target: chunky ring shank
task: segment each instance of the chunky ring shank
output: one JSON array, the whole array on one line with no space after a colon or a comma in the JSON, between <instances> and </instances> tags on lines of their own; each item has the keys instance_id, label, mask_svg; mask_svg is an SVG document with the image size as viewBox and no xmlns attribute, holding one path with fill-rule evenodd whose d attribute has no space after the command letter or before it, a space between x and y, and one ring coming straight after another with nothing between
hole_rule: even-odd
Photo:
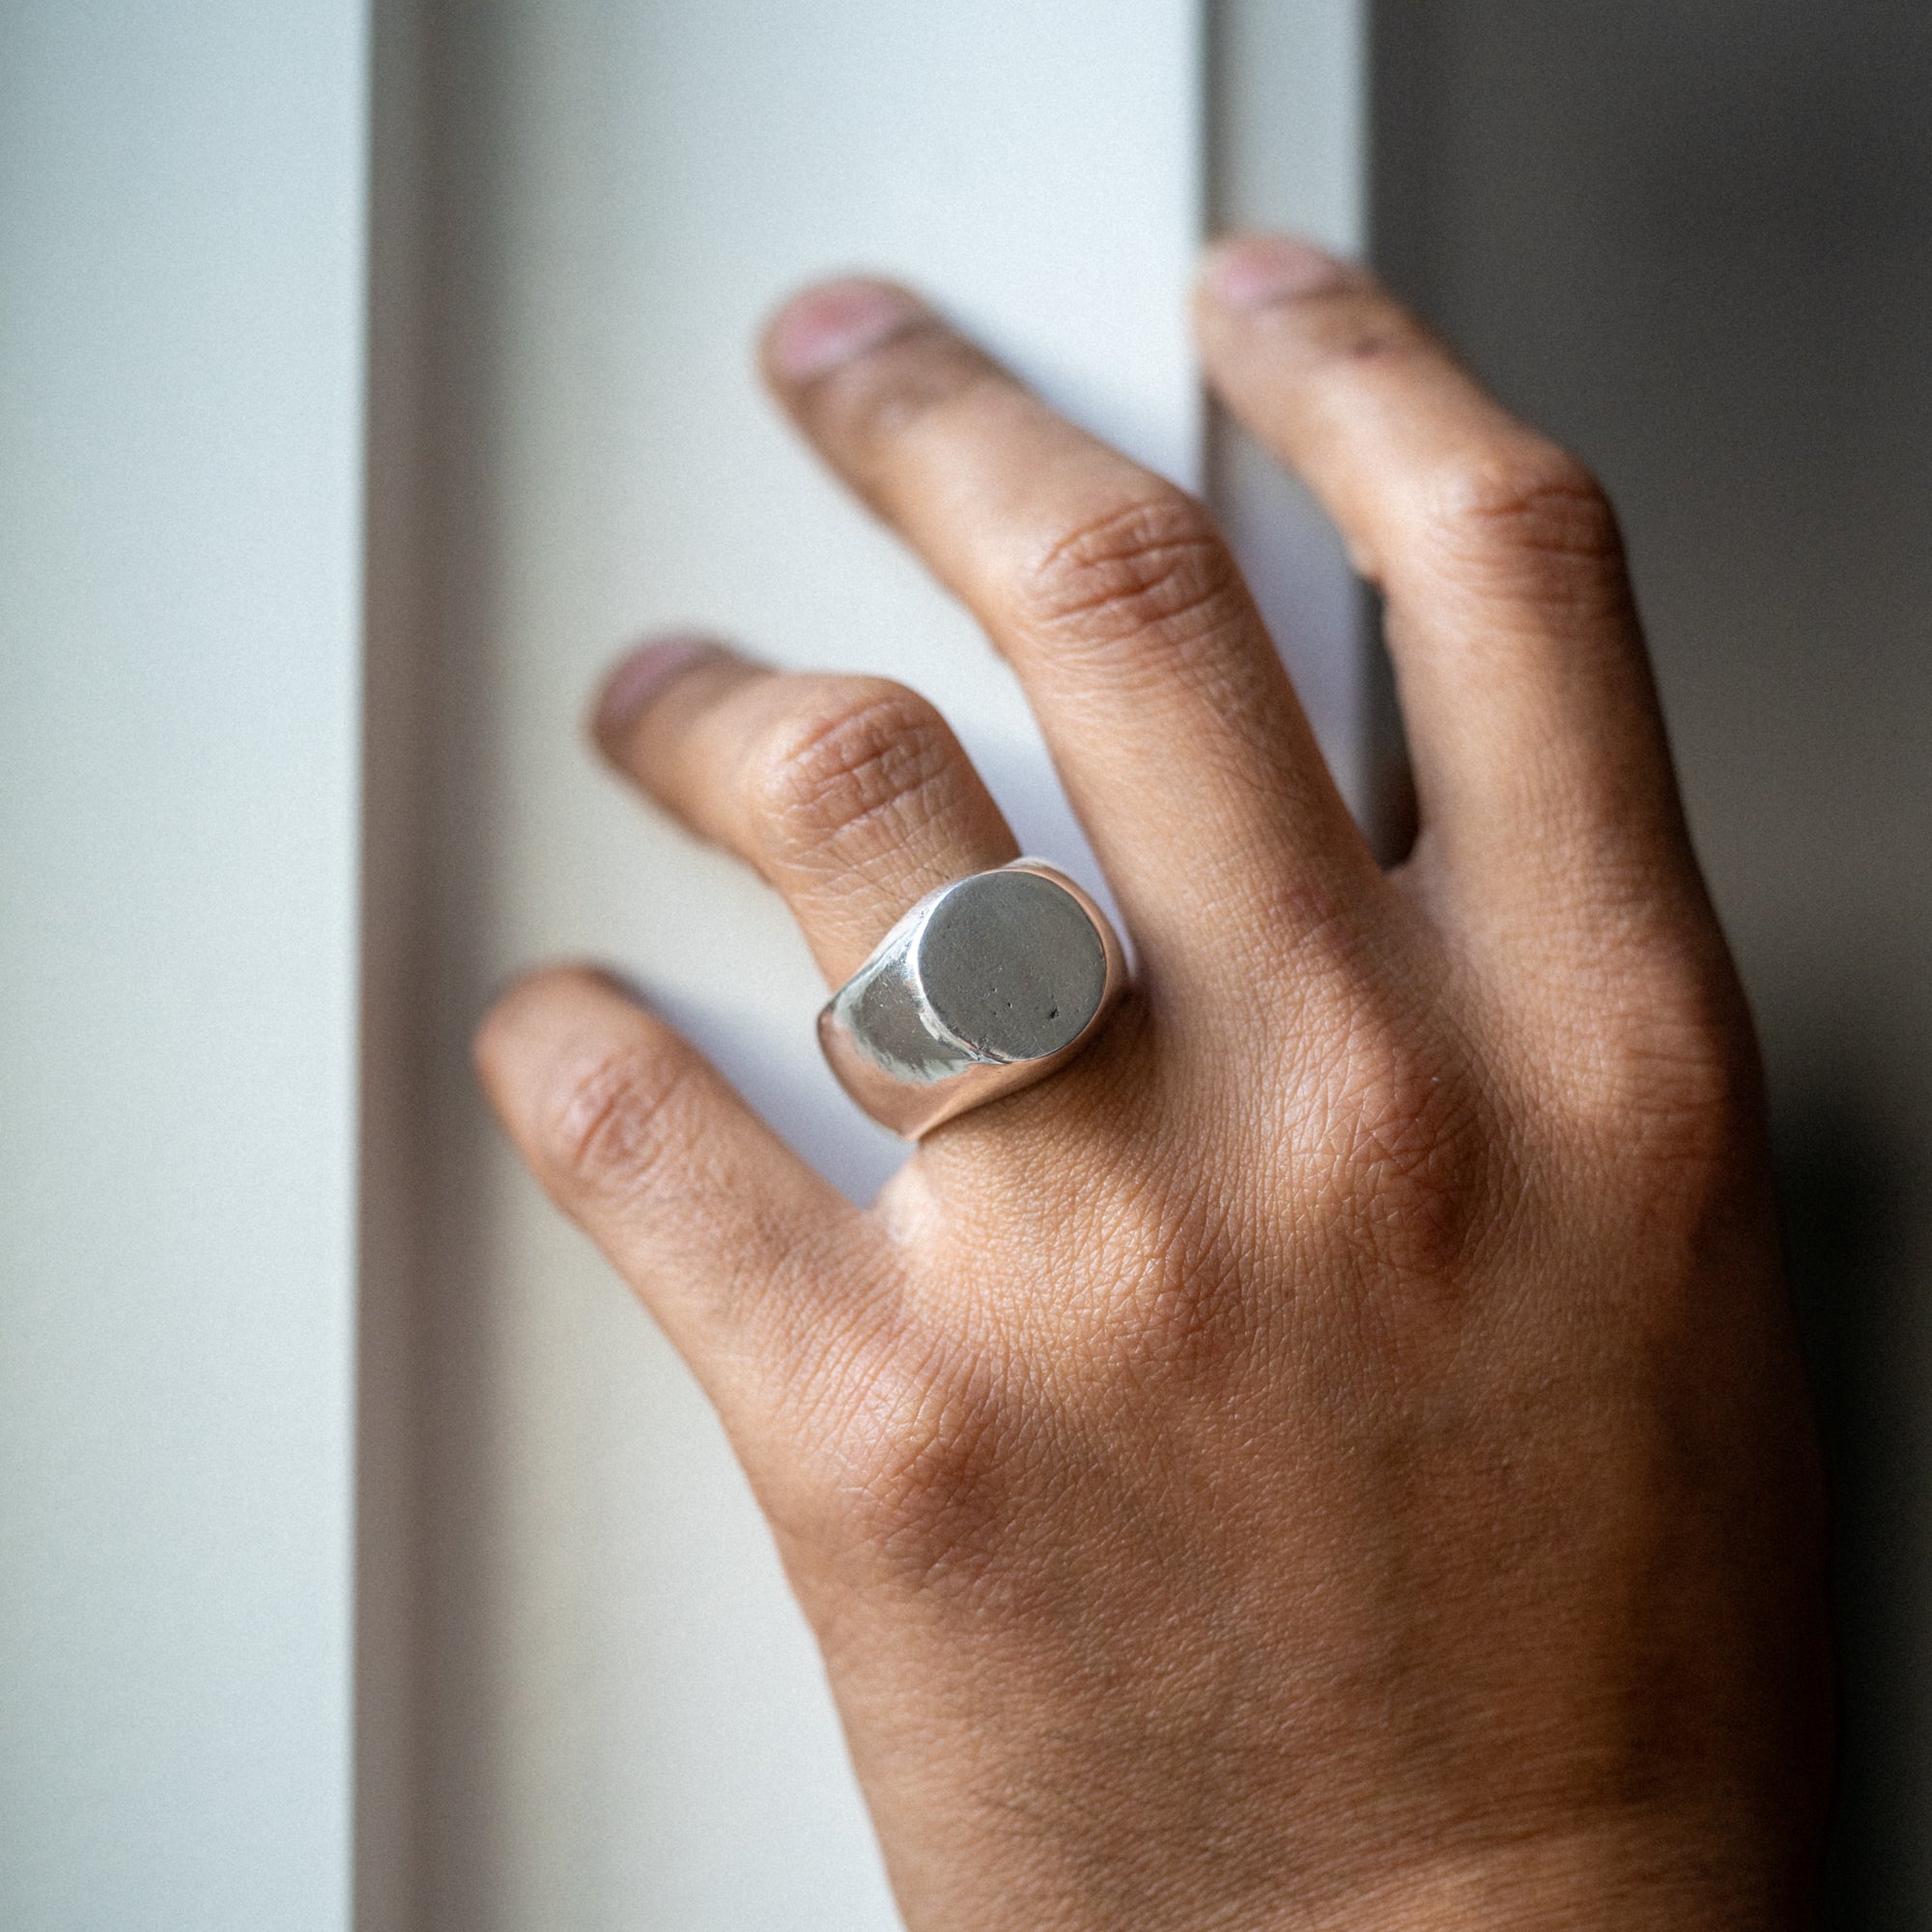
<instances>
[{"instance_id":1,"label":"chunky ring shank","mask_svg":"<svg viewBox=\"0 0 1932 1932\"><path fill-rule=\"evenodd\" d=\"M1077 883L1043 861L1028 858L958 880L924 896L905 915L819 1013L820 1045L842 1085L864 1110L904 1138L916 1139L966 1110L1031 1084L1064 1066L1093 1037L1127 982L1124 952L1104 912Z\"/></svg>"}]
</instances>

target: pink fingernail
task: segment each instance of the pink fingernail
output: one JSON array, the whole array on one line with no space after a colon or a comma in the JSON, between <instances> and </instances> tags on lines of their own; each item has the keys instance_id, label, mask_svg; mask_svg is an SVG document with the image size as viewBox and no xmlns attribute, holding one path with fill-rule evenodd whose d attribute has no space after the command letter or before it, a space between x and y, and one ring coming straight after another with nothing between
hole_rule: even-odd
<instances>
[{"instance_id":1,"label":"pink fingernail","mask_svg":"<svg viewBox=\"0 0 1932 1932\"><path fill-rule=\"evenodd\" d=\"M1224 306L1241 310L1254 310L1337 286L1349 278L1349 267L1336 258L1293 238L1278 236L1250 236L1219 243L1208 257L1202 282L1208 294Z\"/></svg>"},{"instance_id":2,"label":"pink fingernail","mask_svg":"<svg viewBox=\"0 0 1932 1932\"><path fill-rule=\"evenodd\" d=\"M664 689L696 661L722 653L723 647L706 637L681 634L648 639L619 660L608 674L599 693L593 715L593 733L599 743L607 747L617 744Z\"/></svg>"},{"instance_id":3,"label":"pink fingernail","mask_svg":"<svg viewBox=\"0 0 1932 1932\"><path fill-rule=\"evenodd\" d=\"M923 303L908 292L890 283L856 278L827 283L808 290L788 302L772 321L765 340L771 369L783 380L797 384L824 375L886 340L927 313Z\"/></svg>"}]
</instances>

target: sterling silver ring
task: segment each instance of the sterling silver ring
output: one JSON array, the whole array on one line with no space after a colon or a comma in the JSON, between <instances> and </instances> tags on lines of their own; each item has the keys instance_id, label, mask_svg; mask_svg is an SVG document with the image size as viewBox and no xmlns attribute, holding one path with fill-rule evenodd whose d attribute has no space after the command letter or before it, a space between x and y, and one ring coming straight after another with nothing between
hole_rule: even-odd
<instances>
[{"instance_id":1,"label":"sterling silver ring","mask_svg":"<svg viewBox=\"0 0 1932 1932\"><path fill-rule=\"evenodd\" d=\"M1043 861L1027 858L959 879L925 895L897 923L820 1012L817 1030L826 1058L846 1091L869 1115L906 1139L917 1139L964 1111L1029 1085L1064 1066L1091 1040L1127 982L1124 952L1105 913L1078 884Z\"/></svg>"}]
</instances>

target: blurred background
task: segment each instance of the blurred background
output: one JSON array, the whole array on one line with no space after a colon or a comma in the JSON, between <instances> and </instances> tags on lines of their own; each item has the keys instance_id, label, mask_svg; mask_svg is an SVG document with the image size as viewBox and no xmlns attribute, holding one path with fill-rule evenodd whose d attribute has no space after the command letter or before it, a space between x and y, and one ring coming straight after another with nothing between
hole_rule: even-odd
<instances>
[{"instance_id":1,"label":"blurred background","mask_svg":"<svg viewBox=\"0 0 1932 1932\"><path fill-rule=\"evenodd\" d=\"M1382 270L1442 328L1509 402L1582 454L1606 481L1623 517L1698 846L1748 983L1768 1062L1788 1232L1833 1480L1845 1733L1830 1922L1901 1932L1932 1924L1932 7L1902 0L1377 0L1373 66L1374 249Z\"/></svg>"}]
</instances>

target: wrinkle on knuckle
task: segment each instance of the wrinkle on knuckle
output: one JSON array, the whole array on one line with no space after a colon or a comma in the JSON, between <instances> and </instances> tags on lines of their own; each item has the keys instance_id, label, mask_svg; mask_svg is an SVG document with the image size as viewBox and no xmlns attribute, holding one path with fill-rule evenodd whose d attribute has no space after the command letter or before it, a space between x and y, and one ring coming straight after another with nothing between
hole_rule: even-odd
<instances>
[{"instance_id":1,"label":"wrinkle on knuckle","mask_svg":"<svg viewBox=\"0 0 1932 1932\"><path fill-rule=\"evenodd\" d=\"M1137 641L1156 641L1180 650L1235 616L1244 598L1239 577L1223 540L1201 505L1179 490L1162 485L1146 491L1064 533L1024 568L1017 588L1020 609L1029 627L1052 637L1105 648Z\"/></svg>"},{"instance_id":2,"label":"wrinkle on knuckle","mask_svg":"<svg viewBox=\"0 0 1932 1932\"><path fill-rule=\"evenodd\" d=\"M550 1165L576 1189L586 1193L624 1195L644 1188L685 1141L681 1113L694 1069L686 1059L630 1045L615 1047L570 1070L560 1081L544 1123L544 1145Z\"/></svg>"},{"instance_id":3,"label":"wrinkle on knuckle","mask_svg":"<svg viewBox=\"0 0 1932 1932\"><path fill-rule=\"evenodd\" d=\"M1572 1105L1592 1138L1636 1169L1663 1169L1686 1179L1726 1167L1753 1113L1755 1084L1749 1057L1692 1013L1655 1012L1599 1030L1587 1065L1573 1081Z\"/></svg>"},{"instance_id":4,"label":"wrinkle on knuckle","mask_svg":"<svg viewBox=\"0 0 1932 1932\"><path fill-rule=\"evenodd\" d=\"M1567 1109L1552 1105L1546 1127L1558 1127L1557 1155L1567 1172L1583 1178L1611 1241L1646 1263L1627 1288L1665 1306L1699 1297L1707 1282L1697 1251L1714 1224L1732 1223L1764 1183L1766 1153L1761 1116L1744 1066L1654 1039L1646 1043L1627 1042L1594 1065L1580 1094L1573 1085Z\"/></svg>"},{"instance_id":5,"label":"wrinkle on knuckle","mask_svg":"<svg viewBox=\"0 0 1932 1932\"><path fill-rule=\"evenodd\" d=\"M866 1567L892 1587L974 1597L989 1584L1024 1487L1025 1434L1000 1396L988 1365L960 1359L951 1350L933 1348L920 1360L900 1359L882 1372L863 1398L847 1434L847 1515Z\"/></svg>"},{"instance_id":6,"label":"wrinkle on knuckle","mask_svg":"<svg viewBox=\"0 0 1932 1932\"><path fill-rule=\"evenodd\" d=\"M961 754L949 727L930 704L903 687L881 684L846 694L838 705L793 722L769 744L756 761L752 782L753 804L762 847L769 860L779 865L849 864L856 845L868 842L900 844L910 830L936 815L957 781Z\"/></svg>"},{"instance_id":7,"label":"wrinkle on knuckle","mask_svg":"<svg viewBox=\"0 0 1932 1932\"><path fill-rule=\"evenodd\" d=\"M1622 545L1614 511L1597 479L1577 460L1554 444L1527 438L1492 444L1442 467L1429 480L1421 511L1422 534L1441 569L1483 589L1522 595L1539 602L1591 604L1622 601Z\"/></svg>"},{"instance_id":8,"label":"wrinkle on knuckle","mask_svg":"<svg viewBox=\"0 0 1932 1932\"><path fill-rule=\"evenodd\" d=\"M1339 1049L1331 1085L1311 1125L1322 1151L1314 1170L1324 1174L1326 1209L1350 1246L1404 1281L1437 1289L1453 1285L1483 1237L1485 1212L1500 1192L1492 1170L1504 1139L1492 1129L1478 1086L1448 1055L1416 1045L1365 1022Z\"/></svg>"}]
</instances>

